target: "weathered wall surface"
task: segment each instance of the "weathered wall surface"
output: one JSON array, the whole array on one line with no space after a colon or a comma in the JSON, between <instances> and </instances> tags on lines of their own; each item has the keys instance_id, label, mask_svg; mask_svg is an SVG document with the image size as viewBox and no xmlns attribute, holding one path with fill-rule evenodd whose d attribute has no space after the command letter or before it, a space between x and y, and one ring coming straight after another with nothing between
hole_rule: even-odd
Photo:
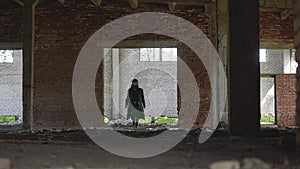
<instances>
[{"instance_id":1,"label":"weathered wall surface","mask_svg":"<svg viewBox=\"0 0 300 169\"><path fill-rule=\"evenodd\" d=\"M294 28L295 37L294 38L295 46L296 50L297 50L295 55L297 63L299 64L300 62L300 52L299 54L300 47L300 22L299 18L300 10L300 1L296 1L294 5L295 9L295 13ZM299 91L300 85L300 70L298 66L296 74L296 124L299 128L300 124L300 89ZM300 146L300 129L298 128L296 136L296 142L298 149Z\"/></svg>"},{"instance_id":2,"label":"weathered wall surface","mask_svg":"<svg viewBox=\"0 0 300 169\"><path fill-rule=\"evenodd\" d=\"M35 47L34 113L33 117L34 123L34 127L77 127L79 126L73 105L71 92L72 84L72 75L75 62L81 48L90 36L97 30L107 23L113 20L133 13L150 11L153 12L164 12L174 14L188 20L199 27L209 38L216 33L211 31L212 25L211 20L199 6L176 6L175 11L170 12L167 5L163 4L147 4L139 3L138 9L132 9L127 1L103 1L100 7L94 6L90 1L70 0L61 5L58 1L52 0L41 0L36 9ZM191 68L196 78L199 88L201 106L196 124L200 125L203 124L206 118L210 103L210 87L208 77L204 66L201 62L190 49L183 45L179 46L181 54L180 55L183 59ZM22 38L22 7L14 2L9 4L0 6L0 44L16 42L21 42ZM278 19L278 13L264 12L261 16L261 38L279 39L290 38L292 35L289 29L292 25L290 16L285 22ZM100 85L95 87L98 95L99 107L103 111L103 85ZM157 37L142 35L133 39L165 39L165 37ZM101 69L103 65L100 66L98 78L99 82L103 80Z\"/></svg>"},{"instance_id":3,"label":"weathered wall surface","mask_svg":"<svg viewBox=\"0 0 300 169\"><path fill-rule=\"evenodd\" d=\"M293 22L295 16L292 14L288 15L284 15L285 12L289 12L289 10L272 8L261 8L260 17L260 45L262 48L273 49L293 49L294 47L293 39L294 35L293 28L294 27Z\"/></svg>"},{"instance_id":4,"label":"weathered wall surface","mask_svg":"<svg viewBox=\"0 0 300 169\"><path fill-rule=\"evenodd\" d=\"M293 30L293 25L294 15L290 15L288 18L284 19L281 18L281 12L279 11L261 11L260 14L260 35L261 39L278 39L276 40L285 39L293 39L294 35Z\"/></svg>"},{"instance_id":5,"label":"weathered wall surface","mask_svg":"<svg viewBox=\"0 0 300 169\"><path fill-rule=\"evenodd\" d=\"M1 22L0 29L0 43L8 43L19 42L19 44L22 40L22 7L19 5L15 3L11 3L7 5L1 5L0 8L0 24Z\"/></svg>"},{"instance_id":6,"label":"weathered wall surface","mask_svg":"<svg viewBox=\"0 0 300 169\"><path fill-rule=\"evenodd\" d=\"M276 75L276 95L277 115L277 125L282 126L294 126L296 125L295 121L296 113L296 104L295 106L296 98L296 90L295 81L296 83L295 75Z\"/></svg>"},{"instance_id":7,"label":"weathered wall surface","mask_svg":"<svg viewBox=\"0 0 300 169\"><path fill-rule=\"evenodd\" d=\"M68 127L79 126L74 111L71 94L71 84L73 69L76 59L81 48L87 39L97 30L107 23L113 20L132 13L149 11L164 12L169 12L167 5L139 4L138 9L132 9L127 2L114 2L104 1L100 8L95 6L88 1L67 1L63 6L55 1L43 1L36 7L36 46L35 61L36 69L35 73L34 116L34 127ZM189 20L205 32L210 37L210 20L201 10L196 7L183 7L171 13ZM202 89L201 93L206 93L204 100L209 100L210 94L210 89L205 87L209 85L209 80L202 76L207 76L203 65L195 61L196 59L188 56L188 51L182 54L186 59L187 63L192 66L192 69L198 77L199 81L199 85ZM200 114L206 114L210 108L204 105ZM136 38L149 40L154 37L144 35ZM99 95L103 94L103 82L99 86ZM100 97L100 108L102 108L103 97ZM99 73L99 79L103 79L101 69Z\"/></svg>"}]
</instances>

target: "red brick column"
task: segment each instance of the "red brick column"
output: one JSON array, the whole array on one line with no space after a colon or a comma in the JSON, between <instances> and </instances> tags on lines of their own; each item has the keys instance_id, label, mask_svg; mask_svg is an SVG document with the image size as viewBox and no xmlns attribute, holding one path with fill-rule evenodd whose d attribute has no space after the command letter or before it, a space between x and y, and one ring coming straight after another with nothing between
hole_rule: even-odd
<instances>
[{"instance_id":1,"label":"red brick column","mask_svg":"<svg viewBox=\"0 0 300 169\"><path fill-rule=\"evenodd\" d=\"M295 118L296 114L295 107L296 95L295 82L296 80L294 75L276 75L276 92L277 120L277 125L280 126L284 126L293 127L296 125L295 122Z\"/></svg>"}]
</instances>

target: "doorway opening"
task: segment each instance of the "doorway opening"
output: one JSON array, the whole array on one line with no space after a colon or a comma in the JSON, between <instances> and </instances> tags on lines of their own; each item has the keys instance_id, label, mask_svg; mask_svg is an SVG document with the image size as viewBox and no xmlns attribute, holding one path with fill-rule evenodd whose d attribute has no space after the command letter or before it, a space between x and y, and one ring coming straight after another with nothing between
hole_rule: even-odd
<instances>
[{"instance_id":1,"label":"doorway opening","mask_svg":"<svg viewBox=\"0 0 300 169\"><path fill-rule=\"evenodd\" d=\"M12 50L8 49L6 50L0 50L0 106L0 125L4 126L5 125L11 126L12 125L22 125L23 114L22 91L23 66L22 61L22 50Z\"/></svg>"},{"instance_id":2,"label":"doorway opening","mask_svg":"<svg viewBox=\"0 0 300 169\"><path fill-rule=\"evenodd\" d=\"M146 103L145 116L145 120L140 120L140 123L147 125L148 124L158 124L177 125L178 121L177 98L177 48L119 48L105 49L104 52L105 53L103 73L104 73L104 107L105 122L114 125L127 125L132 121L127 118L127 110L125 107L125 100L127 96L127 92L130 87L132 79L136 78L139 82L139 87L143 88Z\"/></svg>"}]
</instances>

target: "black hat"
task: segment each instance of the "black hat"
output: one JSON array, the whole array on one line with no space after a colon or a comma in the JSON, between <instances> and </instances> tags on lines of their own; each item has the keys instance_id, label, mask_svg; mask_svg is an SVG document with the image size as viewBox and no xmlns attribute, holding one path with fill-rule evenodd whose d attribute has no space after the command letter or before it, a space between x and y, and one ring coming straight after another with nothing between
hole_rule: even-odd
<instances>
[{"instance_id":1,"label":"black hat","mask_svg":"<svg viewBox=\"0 0 300 169\"><path fill-rule=\"evenodd\" d=\"M137 79L133 79L132 82L138 82L138 80Z\"/></svg>"}]
</instances>

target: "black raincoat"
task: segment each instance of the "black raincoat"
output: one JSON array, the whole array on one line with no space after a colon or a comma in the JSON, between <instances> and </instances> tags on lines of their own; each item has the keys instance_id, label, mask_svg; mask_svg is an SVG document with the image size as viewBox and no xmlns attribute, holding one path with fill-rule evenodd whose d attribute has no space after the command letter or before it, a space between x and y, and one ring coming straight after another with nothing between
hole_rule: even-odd
<instances>
[{"instance_id":1,"label":"black raincoat","mask_svg":"<svg viewBox=\"0 0 300 169\"><path fill-rule=\"evenodd\" d=\"M145 102L144 96L143 89L142 89L138 87L134 87L134 86L129 89L128 88L128 92L127 97L125 101L125 105L127 108L127 119L131 119L130 118L134 121L138 121L138 119L143 119L145 118L144 109L146 107Z\"/></svg>"}]
</instances>

